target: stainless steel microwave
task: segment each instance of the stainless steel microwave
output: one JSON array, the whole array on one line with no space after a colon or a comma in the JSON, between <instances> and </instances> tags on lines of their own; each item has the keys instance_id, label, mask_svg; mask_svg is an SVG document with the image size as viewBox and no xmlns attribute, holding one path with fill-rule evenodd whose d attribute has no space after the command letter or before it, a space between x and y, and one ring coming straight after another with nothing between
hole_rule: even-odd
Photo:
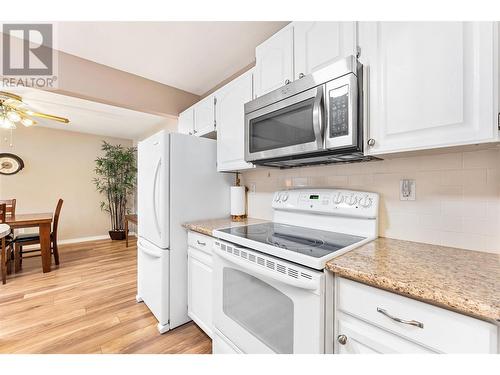
<instances>
[{"instance_id":1,"label":"stainless steel microwave","mask_svg":"<svg viewBox=\"0 0 500 375\"><path fill-rule=\"evenodd\" d=\"M285 168L315 164L360 161L372 158L363 155L362 66L354 56L349 56L313 73L251 101L245 104L245 160L254 164Z\"/></svg>"}]
</instances>

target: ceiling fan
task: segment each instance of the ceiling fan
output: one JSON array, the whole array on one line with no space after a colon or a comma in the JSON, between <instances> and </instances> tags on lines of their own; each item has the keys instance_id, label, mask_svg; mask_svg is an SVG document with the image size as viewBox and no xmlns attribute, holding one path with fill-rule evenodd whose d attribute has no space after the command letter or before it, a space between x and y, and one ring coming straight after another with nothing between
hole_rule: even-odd
<instances>
[{"instance_id":1,"label":"ceiling fan","mask_svg":"<svg viewBox=\"0 0 500 375\"><path fill-rule=\"evenodd\" d=\"M0 128L7 129L16 129L16 125L23 124L26 128L38 124L33 118L42 118L67 124L70 122L69 119L53 115L33 111L23 102L22 97L15 94L3 91L0 91Z\"/></svg>"}]
</instances>

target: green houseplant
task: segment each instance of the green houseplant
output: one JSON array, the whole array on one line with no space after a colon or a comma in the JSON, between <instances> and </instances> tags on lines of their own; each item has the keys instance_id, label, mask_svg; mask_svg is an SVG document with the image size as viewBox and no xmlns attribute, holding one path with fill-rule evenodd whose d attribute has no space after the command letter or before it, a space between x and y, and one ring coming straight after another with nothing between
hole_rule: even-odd
<instances>
[{"instance_id":1,"label":"green houseplant","mask_svg":"<svg viewBox=\"0 0 500 375\"><path fill-rule=\"evenodd\" d=\"M135 191L137 170L136 163L136 148L132 147L125 147L119 144L113 145L103 140L101 148L105 156L99 157L95 160L96 165L95 172L97 176L93 181L96 187L97 191L105 196L105 200L101 204L101 209L110 215L112 230L108 232L112 240L121 240L125 239L124 222L125 215L128 211L127 206L128 200Z\"/></svg>"}]
</instances>

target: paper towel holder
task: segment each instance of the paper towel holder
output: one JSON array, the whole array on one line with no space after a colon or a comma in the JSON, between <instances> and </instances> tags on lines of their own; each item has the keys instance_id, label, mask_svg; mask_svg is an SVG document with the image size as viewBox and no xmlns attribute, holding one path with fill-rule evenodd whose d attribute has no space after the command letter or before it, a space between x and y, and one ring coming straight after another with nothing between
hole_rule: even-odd
<instances>
[{"instance_id":1,"label":"paper towel holder","mask_svg":"<svg viewBox=\"0 0 500 375\"><path fill-rule=\"evenodd\" d=\"M248 211L247 202L247 198L246 196L248 189L246 186L244 190L245 208L245 209L243 214L235 215L231 215L231 217L232 221L239 222L244 221L247 217L247 209ZM236 187L240 187L241 182L238 171L237 173L236 171L236 176L235 185Z\"/></svg>"}]
</instances>

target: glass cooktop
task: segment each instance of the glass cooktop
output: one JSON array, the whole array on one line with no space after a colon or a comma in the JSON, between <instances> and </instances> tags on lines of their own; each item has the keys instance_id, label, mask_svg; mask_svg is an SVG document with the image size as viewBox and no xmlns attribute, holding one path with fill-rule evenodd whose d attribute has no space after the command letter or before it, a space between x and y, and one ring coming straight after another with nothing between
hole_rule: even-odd
<instances>
[{"instance_id":1,"label":"glass cooktop","mask_svg":"<svg viewBox=\"0 0 500 375\"><path fill-rule=\"evenodd\" d=\"M366 239L363 237L334 232L313 229L277 223L269 222L265 223L222 229L218 231L223 232L239 237L284 249L316 258L320 258L351 245Z\"/></svg>"}]
</instances>

